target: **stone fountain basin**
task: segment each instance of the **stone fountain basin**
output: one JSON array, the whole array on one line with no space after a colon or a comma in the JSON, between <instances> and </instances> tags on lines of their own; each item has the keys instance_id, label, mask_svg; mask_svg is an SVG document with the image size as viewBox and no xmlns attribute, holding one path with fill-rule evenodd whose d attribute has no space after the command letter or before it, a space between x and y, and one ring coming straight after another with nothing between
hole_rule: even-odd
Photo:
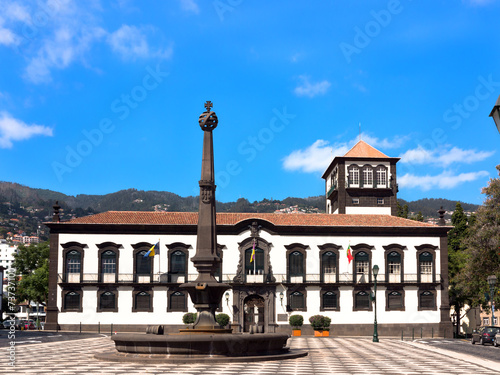
<instances>
[{"instance_id":1,"label":"stone fountain basin","mask_svg":"<svg viewBox=\"0 0 500 375\"><path fill-rule=\"evenodd\" d=\"M240 333L228 334L224 333L214 334L179 334L157 335L134 333L123 333L111 336L117 351L123 353L146 354L183 355L204 355L243 356L264 356L288 353L289 349L286 345L289 336L285 334L270 333L258 334L244 334Z\"/></svg>"}]
</instances>

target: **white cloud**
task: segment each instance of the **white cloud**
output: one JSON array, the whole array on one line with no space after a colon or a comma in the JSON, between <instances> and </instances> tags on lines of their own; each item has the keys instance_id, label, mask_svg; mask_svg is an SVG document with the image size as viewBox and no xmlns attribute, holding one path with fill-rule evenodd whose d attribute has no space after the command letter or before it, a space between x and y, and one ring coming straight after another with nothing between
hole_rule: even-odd
<instances>
[{"instance_id":1,"label":"white cloud","mask_svg":"<svg viewBox=\"0 0 500 375\"><path fill-rule=\"evenodd\" d=\"M0 148L11 148L13 145L13 141L18 141L28 139L34 136L39 135L52 136L53 132L51 128L45 126L33 124L29 125L20 120L13 118L8 112L0 112Z\"/></svg>"},{"instance_id":2,"label":"white cloud","mask_svg":"<svg viewBox=\"0 0 500 375\"><path fill-rule=\"evenodd\" d=\"M320 82L312 83L309 81L309 77L305 76L299 76L299 78L302 82L302 84L298 86L294 89L294 93L298 96L306 96L312 98L319 95L324 95L328 90L331 85L330 81L324 80Z\"/></svg>"},{"instance_id":3,"label":"white cloud","mask_svg":"<svg viewBox=\"0 0 500 375\"><path fill-rule=\"evenodd\" d=\"M9 19L15 21L19 21L24 22L26 23L31 21L30 10L25 6L20 4L14 3L8 3L4 9L4 16Z\"/></svg>"},{"instance_id":4,"label":"white cloud","mask_svg":"<svg viewBox=\"0 0 500 375\"><path fill-rule=\"evenodd\" d=\"M431 175L419 176L408 173L402 176L398 177L399 186L405 188L418 188L423 191L426 191L437 188L442 189L451 189L465 182L470 182L489 175L488 171L483 171L463 173L456 175L449 171L445 171L440 174L432 176Z\"/></svg>"},{"instance_id":5,"label":"white cloud","mask_svg":"<svg viewBox=\"0 0 500 375\"><path fill-rule=\"evenodd\" d=\"M13 45L17 45L19 42L19 38L10 30L9 29L0 27L0 45L7 45L5 46Z\"/></svg>"},{"instance_id":6,"label":"white cloud","mask_svg":"<svg viewBox=\"0 0 500 375\"><path fill-rule=\"evenodd\" d=\"M321 171L322 172L326 169L335 156L344 156L360 139L357 137L347 142L337 142L332 145L327 141L321 139L316 141L310 146L304 149L295 150L283 159L283 169L293 171L297 170L308 173ZM393 148L400 147L410 137L406 136L395 136L392 140L386 138L381 140L362 133L361 138L366 142L374 147Z\"/></svg>"},{"instance_id":7,"label":"white cloud","mask_svg":"<svg viewBox=\"0 0 500 375\"><path fill-rule=\"evenodd\" d=\"M325 170L333 158L333 147L328 145L329 142L322 140L317 140L310 146L303 150L298 150L294 151L283 159L283 166L285 170L301 170L304 172L316 172Z\"/></svg>"},{"instance_id":8,"label":"white cloud","mask_svg":"<svg viewBox=\"0 0 500 375\"><path fill-rule=\"evenodd\" d=\"M372 146L376 148L388 149L397 148L401 147L404 143L410 139L410 136L395 136L391 139L386 138L382 139L376 138L378 137L373 137L363 132L361 135L361 139Z\"/></svg>"},{"instance_id":9,"label":"white cloud","mask_svg":"<svg viewBox=\"0 0 500 375\"><path fill-rule=\"evenodd\" d=\"M171 57L172 49L170 48L162 50L158 49L154 50L149 46L146 34L146 29L140 29L134 26L122 25L119 29L108 36L108 42L114 51L121 55L122 58L129 59L157 57L167 59Z\"/></svg>"},{"instance_id":10,"label":"white cloud","mask_svg":"<svg viewBox=\"0 0 500 375\"><path fill-rule=\"evenodd\" d=\"M60 27L54 33L53 37L44 40L43 44L39 50L36 57L32 58L26 69L25 77L33 83L41 83L51 81L51 69L65 69L75 61L82 59L91 48L94 41L99 39L105 35L105 31L101 27L87 28L77 30L70 27Z\"/></svg>"},{"instance_id":11,"label":"white cloud","mask_svg":"<svg viewBox=\"0 0 500 375\"><path fill-rule=\"evenodd\" d=\"M55 70L63 70L76 63L89 67L92 56L91 52L97 42L108 41L112 49L122 57L133 59L138 57L151 58L169 58L172 53L172 48L163 49L154 47L148 39L153 33L146 33L154 28L147 26L139 28L132 26L124 26L113 33L105 29L101 14L103 10L100 0L88 0L84 4L71 0L56 0L15 2L4 0L0 0L0 45L7 45L23 55L27 63L24 73L24 78L33 83L43 83L52 81L52 75ZM19 30L19 34L15 34L14 30ZM119 6L123 5L122 1Z\"/></svg>"},{"instance_id":12,"label":"white cloud","mask_svg":"<svg viewBox=\"0 0 500 375\"><path fill-rule=\"evenodd\" d=\"M199 14L199 7L197 3L193 0L179 0L180 2L181 9L182 9L185 11L195 13L195 14Z\"/></svg>"},{"instance_id":13,"label":"white cloud","mask_svg":"<svg viewBox=\"0 0 500 375\"><path fill-rule=\"evenodd\" d=\"M447 167L455 163L462 163L469 164L481 161L491 156L496 152L492 151L486 151L466 150L456 147L451 148L445 146L443 149L427 150L420 146L415 149L411 149L400 155L402 163L408 163L418 165L424 164L441 166L442 167Z\"/></svg>"}]
</instances>

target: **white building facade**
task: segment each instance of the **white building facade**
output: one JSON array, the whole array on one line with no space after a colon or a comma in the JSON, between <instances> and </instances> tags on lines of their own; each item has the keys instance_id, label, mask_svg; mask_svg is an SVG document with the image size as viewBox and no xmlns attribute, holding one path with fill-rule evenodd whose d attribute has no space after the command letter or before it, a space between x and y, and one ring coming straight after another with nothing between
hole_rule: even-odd
<instances>
[{"instance_id":1,"label":"white building facade","mask_svg":"<svg viewBox=\"0 0 500 375\"><path fill-rule=\"evenodd\" d=\"M221 214L217 216L219 253L223 259L216 278L232 286L220 305L220 311L229 314L234 331L247 331L256 320L265 332L289 331L288 318L291 314L302 314L306 323L309 317L316 314L328 315L332 320L333 332L369 334L373 324L373 307L369 297L374 285L373 265L379 266L377 295L379 334L399 334L410 327L443 334L450 324L447 290L447 227L435 226L387 215L338 215L316 214L291 215L275 214ZM112 324L116 330L143 330L146 325L166 325L175 330L181 326L184 312L195 312L187 295L178 285L196 278L196 271L189 260L195 254L197 213L139 212L107 212L66 222L51 222L51 272L47 324L58 324L60 328L75 329L81 322L85 327ZM161 253L151 258L143 255L159 240ZM249 262L254 240L256 245L255 261ZM348 246L351 250L353 259L349 263Z\"/></svg>"},{"instance_id":2,"label":"white building facade","mask_svg":"<svg viewBox=\"0 0 500 375\"><path fill-rule=\"evenodd\" d=\"M444 337L452 334L449 310L448 285L447 227L442 216L439 226L395 217L397 193L396 158L390 158L360 140L346 155L334 159L324 174L327 201L326 214L217 213L218 250L221 261L216 273L216 279L231 286L221 302L218 311L229 314L234 332L249 332L252 325L257 324L260 332L291 332L288 319L291 314L304 315L305 334L312 333L307 318L319 314L331 317L333 335L369 335L373 333L374 305L369 297L375 285L374 265L379 267L376 298L379 334L397 336L416 333ZM53 221L47 224L51 230L49 292L46 329L95 330L99 327L116 331L144 331L147 325L164 325L167 332L175 332L182 327L182 316L187 312L196 312L187 294L179 285L197 278L196 270L190 261L196 251L197 213L163 212L107 212L62 222L56 206ZM153 257L143 256L158 241L160 253ZM255 246L255 259L251 262L251 253Z\"/></svg>"}]
</instances>

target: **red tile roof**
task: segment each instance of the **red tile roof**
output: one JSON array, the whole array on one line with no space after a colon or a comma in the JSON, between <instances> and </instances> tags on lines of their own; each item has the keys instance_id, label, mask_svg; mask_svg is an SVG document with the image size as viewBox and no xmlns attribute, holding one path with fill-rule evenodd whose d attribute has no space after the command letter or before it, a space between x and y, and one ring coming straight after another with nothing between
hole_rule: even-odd
<instances>
[{"instance_id":1,"label":"red tile roof","mask_svg":"<svg viewBox=\"0 0 500 375\"><path fill-rule=\"evenodd\" d=\"M361 140L356 144L343 156L346 157L359 157L380 158L389 158L389 157L365 142Z\"/></svg>"},{"instance_id":2,"label":"red tile roof","mask_svg":"<svg viewBox=\"0 0 500 375\"><path fill-rule=\"evenodd\" d=\"M318 226L393 227L437 227L435 225L388 215L359 215L337 214L285 214L263 213L217 213L217 224L231 226L245 220L254 219L267 221L277 226ZM77 218L59 224L129 224L152 225L197 225L198 219L198 213L194 212L154 212L132 211L109 211L103 213Z\"/></svg>"}]
</instances>

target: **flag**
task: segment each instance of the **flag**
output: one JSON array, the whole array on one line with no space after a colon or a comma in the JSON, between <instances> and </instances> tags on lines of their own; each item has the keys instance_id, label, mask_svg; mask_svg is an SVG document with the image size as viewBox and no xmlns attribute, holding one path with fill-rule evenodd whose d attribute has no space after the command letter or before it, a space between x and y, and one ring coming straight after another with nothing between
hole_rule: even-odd
<instances>
[{"instance_id":1,"label":"flag","mask_svg":"<svg viewBox=\"0 0 500 375\"><path fill-rule=\"evenodd\" d=\"M349 243L347 250L347 257L350 265L350 262L354 259L351 252L350 244Z\"/></svg>"},{"instance_id":2,"label":"flag","mask_svg":"<svg viewBox=\"0 0 500 375\"><path fill-rule=\"evenodd\" d=\"M252 252L250 260L250 263L254 261L255 259L255 252L256 242L254 239L253 243Z\"/></svg>"},{"instance_id":3,"label":"flag","mask_svg":"<svg viewBox=\"0 0 500 375\"><path fill-rule=\"evenodd\" d=\"M143 256L145 257L154 257L155 255L160 253L160 249L159 240L155 245L151 247L148 252Z\"/></svg>"}]
</instances>

